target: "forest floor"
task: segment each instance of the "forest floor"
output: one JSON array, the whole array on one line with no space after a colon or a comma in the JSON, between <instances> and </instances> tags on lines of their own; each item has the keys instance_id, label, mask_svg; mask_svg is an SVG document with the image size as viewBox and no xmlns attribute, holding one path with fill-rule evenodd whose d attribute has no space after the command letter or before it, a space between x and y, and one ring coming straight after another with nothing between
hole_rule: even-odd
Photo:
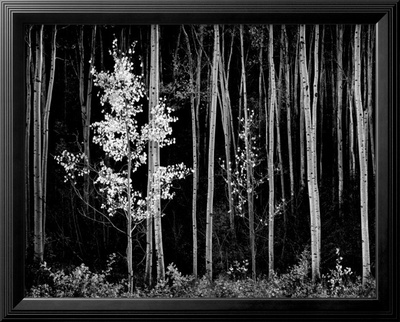
<instances>
[{"instance_id":1,"label":"forest floor","mask_svg":"<svg viewBox=\"0 0 400 322\"><path fill-rule=\"evenodd\" d=\"M340 256L337 261L335 269L331 269L328 274L322 274L319 282L313 282L309 273L310 267L309 254L303 252L297 265L292 266L287 273L279 275L273 272L270 277L262 276L254 280L248 277L247 261L231 266L226 274L220 274L216 279L211 280L205 276L196 279L193 275L182 275L173 263L168 266L164 279L151 287L145 285L141 286L135 285L134 292L129 292L127 279L121 279L116 282L112 282L112 260L108 264L106 270L99 273L91 272L88 267L83 264L72 269L68 270L50 268L46 264L42 264L36 276L40 276L26 294L30 297L42 298L57 297L115 298L376 298L376 282L371 276L363 285L361 277L356 275L347 267L343 268Z\"/></svg>"}]
</instances>

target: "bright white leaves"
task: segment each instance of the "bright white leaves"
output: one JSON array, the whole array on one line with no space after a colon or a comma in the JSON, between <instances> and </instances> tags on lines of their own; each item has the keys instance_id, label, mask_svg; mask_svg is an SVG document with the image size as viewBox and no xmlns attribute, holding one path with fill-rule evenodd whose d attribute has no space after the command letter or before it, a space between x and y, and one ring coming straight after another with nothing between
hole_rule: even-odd
<instances>
[{"instance_id":1,"label":"bright white leaves","mask_svg":"<svg viewBox=\"0 0 400 322\"><path fill-rule=\"evenodd\" d=\"M146 156L144 152L146 142L142 138L139 132L136 117L137 114L143 112L143 107L139 103L140 99L144 97L144 85L140 77L134 74L133 64L130 57L134 52L134 46L131 47L128 56L118 52L116 39L114 40L112 54L114 61L114 72L97 72L93 68L94 83L103 90L100 99L103 106L107 103L107 108L109 105L109 111L103 110L104 120L91 125L94 131L93 142L101 146L106 154L116 161L121 161L125 158L129 158L134 161L134 172L140 165L146 163ZM134 147L128 156L129 145Z\"/></svg>"},{"instance_id":2,"label":"bright white leaves","mask_svg":"<svg viewBox=\"0 0 400 322\"><path fill-rule=\"evenodd\" d=\"M143 140L158 142L160 148L165 146L170 145L175 143L175 139L167 136L172 135L172 129L170 125L172 122L176 122L177 118L171 116L172 108L166 107L165 103L165 99L160 99L160 103L151 109L152 118L152 122L143 126L141 130L142 138Z\"/></svg>"},{"instance_id":3,"label":"bright white leaves","mask_svg":"<svg viewBox=\"0 0 400 322\"><path fill-rule=\"evenodd\" d=\"M155 189L150 189L150 194L146 197L146 201L149 206L148 211L150 212L145 214L150 216L158 210L156 208L157 206L154 200L158 199L172 200L175 194L172 190L172 184L174 180L178 180L184 178L191 173L191 169L187 168L182 162L182 164L170 165L166 167L160 166L157 171L153 173L153 182L160 182L160 195L156 195Z\"/></svg>"},{"instance_id":4,"label":"bright white leaves","mask_svg":"<svg viewBox=\"0 0 400 322\"><path fill-rule=\"evenodd\" d=\"M58 164L63 167L66 173L64 177L64 182L71 180L76 185L76 176L82 176L89 173L89 170L82 168L82 164L86 161L86 156L84 153L74 154L64 150L60 156L56 156L54 157Z\"/></svg>"},{"instance_id":5,"label":"bright white leaves","mask_svg":"<svg viewBox=\"0 0 400 322\"><path fill-rule=\"evenodd\" d=\"M112 111L118 114L126 114L126 118L132 118L138 113L142 111L142 106L137 104L144 95L145 89L144 83L142 82L141 77L134 74L133 62L131 61L131 57L134 53L134 43L129 50L128 55L119 52L117 46L117 41L116 38L113 42L113 51L109 53L113 56L114 62L114 72L103 72L97 73L94 68L91 72L94 76L94 81L95 85L105 90L101 96L101 104L109 103Z\"/></svg>"},{"instance_id":6,"label":"bright white leaves","mask_svg":"<svg viewBox=\"0 0 400 322\"><path fill-rule=\"evenodd\" d=\"M132 180L129 180L131 195L129 204L128 201L127 189L128 185L128 177L126 171L114 172L112 168L105 166L103 162L101 165L101 169L94 184L99 186L99 190L105 198L105 201L102 203L101 208L106 210L109 215L114 216L120 209L126 214L131 213L134 221L139 222L145 219L147 215L146 210L146 202L140 192L134 190L132 186ZM130 203L131 207L130 212L128 210L128 206Z\"/></svg>"},{"instance_id":7,"label":"bright white leaves","mask_svg":"<svg viewBox=\"0 0 400 322\"><path fill-rule=\"evenodd\" d=\"M232 189L232 194L234 198L234 203L237 215L244 218L247 212L248 192L253 193L256 199L257 195L256 191L248 191L247 182L247 165L249 164L252 172L251 177L255 179L252 186L255 189L264 182L264 178L259 173L257 177L256 168L261 162L260 153L257 142L257 136L250 136L249 141L250 149L249 154L249 158L247 158L244 146L246 129L245 128L247 125L247 133L254 133L257 125L255 120L254 111L249 109L248 110L249 118L246 126L244 118L240 119L241 126L241 130L239 134L239 139L240 139L235 156L235 161L236 169L232 168L232 164L226 165L224 161L220 161L222 169L226 171L228 165L232 174L232 179L231 183ZM224 178L226 182L228 178Z\"/></svg>"},{"instance_id":8,"label":"bright white leaves","mask_svg":"<svg viewBox=\"0 0 400 322\"><path fill-rule=\"evenodd\" d=\"M94 84L102 89L100 99L103 109L104 120L91 124L93 131L93 143L98 144L104 152L113 162L114 168L107 166L103 161L97 169L91 168L95 178L94 183L103 197L103 202L101 206L111 216L121 212L126 215L131 213L134 221L139 222L151 215L148 211L147 205L154 196L143 197L141 193L134 190L131 177L140 166L147 163L146 147L150 140L156 142L161 147L175 143L174 138L170 137L172 133L171 123L177 121L177 118L171 116L172 108L166 107L165 100L160 100L159 104L151 109L152 122L145 124L140 127L137 121L137 115L143 112L143 108L140 102L145 95L145 88L140 76L135 75L131 57L134 53L134 46L132 46L127 55L118 51L116 39L114 40L111 54L114 60L114 72L98 72L94 69L91 71L94 77ZM190 171L182 164L172 166L162 167L153 175L158 177L161 185L160 199L172 199L174 194L171 190L173 180L181 179L188 175ZM55 157L59 164L63 166L66 172L65 179L76 185L76 175L82 175L90 172L85 166L85 157L83 153L76 155L64 150L61 156ZM131 172L128 176L126 165L131 160ZM122 162L122 166L118 172L114 167Z\"/></svg>"}]
</instances>

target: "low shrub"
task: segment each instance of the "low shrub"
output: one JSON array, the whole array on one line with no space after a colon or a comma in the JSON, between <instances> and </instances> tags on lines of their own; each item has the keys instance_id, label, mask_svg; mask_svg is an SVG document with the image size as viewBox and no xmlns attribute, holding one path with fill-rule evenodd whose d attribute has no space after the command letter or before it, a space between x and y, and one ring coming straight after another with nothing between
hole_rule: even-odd
<instances>
[{"instance_id":1,"label":"low shrub","mask_svg":"<svg viewBox=\"0 0 400 322\"><path fill-rule=\"evenodd\" d=\"M91 298L114 297L119 297L123 294L127 284L125 280L120 281L118 284L110 283L106 280L112 270L112 265L116 254L111 254L107 263L107 269L100 273L91 272L89 268L82 263L81 265L74 268L69 272L68 270L60 269L52 270L51 267L48 267L46 261L41 265L41 269L47 273L48 282L37 286L33 286L28 293L28 297L87 297Z\"/></svg>"},{"instance_id":2,"label":"low shrub","mask_svg":"<svg viewBox=\"0 0 400 322\"><path fill-rule=\"evenodd\" d=\"M214 281L204 276L198 279L191 275L182 275L174 263L168 264L165 277L152 287L137 287L133 294L128 292L127 280L123 279L115 283L109 282L115 255L111 255L107 264L107 269L99 273L91 272L88 267L83 264L70 270L53 270L44 263L40 269L43 283L30 289L28 296L33 297L85 297L98 298L102 297L125 298L273 298L376 298L376 288L375 281L371 276L367 281L366 286L362 285L361 278L353 273L349 267L343 267L339 249L337 249L337 256L335 268L322 275L320 281L313 283L310 275L311 265L311 256L308 250L303 251L298 260L298 264L294 265L286 274L273 273L269 278L264 277L254 280L246 276L248 262L245 260L241 262L235 261L225 274L220 274Z\"/></svg>"}]
</instances>

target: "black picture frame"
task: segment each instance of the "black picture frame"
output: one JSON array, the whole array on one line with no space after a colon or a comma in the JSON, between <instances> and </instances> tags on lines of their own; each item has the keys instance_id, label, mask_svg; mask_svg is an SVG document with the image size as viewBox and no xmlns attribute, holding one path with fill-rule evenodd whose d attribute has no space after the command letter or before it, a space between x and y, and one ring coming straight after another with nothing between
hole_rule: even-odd
<instances>
[{"instance_id":1,"label":"black picture frame","mask_svg":"<svg viewBox=\"0 0 400 322\"><path fill-rule=\"evenodd\" d=\"M398 216L398 130L399 126L398 97L399 86L398 43L398 5L396 0L246 0L100 0L60 1L40 0L12 1L0 0L0 217L0 321L65 321L198 320L286 320L327 320L398 321L399 284L398 245L399 223ZM377 71L376 75L377 137L376 141L377 171L376 209L377 221L377 299L278 299L274 300L260 299L42 299L24 298L24 191L23 187L24 145L24 25L31 24L146 24L151 23L166 24L260 23L293 24L303 23L310 24L358 24L371 23L377 25Z\"/></svg>"}]
</instances>

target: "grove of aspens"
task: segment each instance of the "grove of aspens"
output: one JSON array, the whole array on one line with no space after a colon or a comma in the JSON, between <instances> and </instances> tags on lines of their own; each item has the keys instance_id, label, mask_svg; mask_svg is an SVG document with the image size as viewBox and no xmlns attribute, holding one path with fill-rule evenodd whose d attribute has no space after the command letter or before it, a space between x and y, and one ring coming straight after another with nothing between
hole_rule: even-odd
<instances>
[{"instance_id":1,"label":"grove of aspens","mask_svg":"<svg viewBox=\"0 0 400 322\"><path fill-rule=\"evenodd\" d=\"M25 161L26 259L26 293L28 297L197 298L201 297L244 298L376 298L375 273L375 31L372 25L32 25L26 27L25 91L26 95Z\"/></svg>"}]
</instances>

